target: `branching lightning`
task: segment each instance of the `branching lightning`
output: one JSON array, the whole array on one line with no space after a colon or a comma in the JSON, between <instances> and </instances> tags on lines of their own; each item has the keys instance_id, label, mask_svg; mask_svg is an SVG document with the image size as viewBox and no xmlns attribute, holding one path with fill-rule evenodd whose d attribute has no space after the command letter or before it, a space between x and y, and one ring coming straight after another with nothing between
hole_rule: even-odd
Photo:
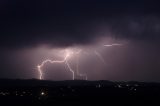
<instances>
[{"instance_id":1,"label":"branching lightning","mask_svg":"<svg viewBox=\"0 0 160 106\"><path fill-rule=\"evenodd\" d=\"M39 79L43 79L43 72L42 68L45 64L50 63L52 64L57 63L65 63L67 66L69 70L72 74L72 77L73 81L75 77L74 76L74 72L70 66L68 62L68 58L74 53L68 50L66 50L66 54L63 60L59 61L60 60L51 60L49 59L45 60L39 65L37 66L40 76L39 74Z\"/></svg>"},{"instance_id":2,"label":"branching lightning","mask_svg":"<svg viewBox=\"0 0 160 106\"><path fill-rule=\"evenodd\" d=\"M42 69L43 68L45 64L49 63L54 64L54 63L65 64L70 72L72 73L72 78L74 81L75 77L75 71L76 72L76 76L77 75L81 77L84 77L86 81L88 78L87 74L83 74L79 72L79 55L83 53L81 53L82 51L81 49L78 49L78 51L74 51L69 49L65 49L65 55L63 60L52 60L48 59L44 60L41 64L37 65L37 69L39 73L39 78L40 80L44 79L43 73L44 73ZM72 69L70 63L68 61L73 55L77 56L76 63L76 71L74 70ZM98 51L94 49L92 53L94 53L100 60L101 62L102 60L103 64L106 64L105 60L102 56ZM122 44L114 43L115 44L110 44L102 45L106 47L117 46L121 46ZM85 51L83 51L84 53L91 54Z\"/></svg>"}]
</instances>

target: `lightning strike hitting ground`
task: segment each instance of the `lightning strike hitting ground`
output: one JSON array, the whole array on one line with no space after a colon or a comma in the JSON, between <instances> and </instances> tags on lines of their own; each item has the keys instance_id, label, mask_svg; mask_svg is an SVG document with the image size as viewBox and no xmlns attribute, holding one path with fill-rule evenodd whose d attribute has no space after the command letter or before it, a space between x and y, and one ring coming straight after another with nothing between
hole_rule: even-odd
<instances>
[{"instance_id":1,"label":"lightning strike hitting ground","mask_svg":"<svg viewBox=\"0 0 160 106\"><path fill-rule=\"evenodd\" d=\"M79 55L81 51L82 50L79 50L75 52L74 52L70 50L66 49L65 52L66 52L65 56L63 60L52 60L48 59L43 61L40 65L37 66L39 74L39 79L41 79L39 80L44 79L43 76L43 72L42 68L43 68L45 64L50 63L52 64L57 63L62 63L66 64L67 67L72 74L72 78L74 81L75 77L75 72L71 67L68 61L69 60L69 56L70 57L74 54ZM88 75L79 73L79 68L78 70L79 62L75 63L77 64L77 73L76 73L78 76L85 77L85 80L87 80L87 76ZM77 56L78 60L76 61L79 61L79 56Z\"/></svg>"},{"instance_id":2,"label":"lightning strike hitting ground","mask_svg":"<svg viewBox=\"0 0 160 106\"><path fill-rule=\"evenodd\" d=\"M79 73L79 55L77 55L76 70L77 74L77 75L83 77L85 77L85 80L89 79L88 78L86 74L83 74ZM79 54L81 51L78 53Z\"/></svg>"},{"instance_id":3,"label":"lightning strike hitting ground","mask_svg":"<svg viewBox=\"0 0 160 106\"><path fill-rule=\"evenodd\" d=\"M67 66L69 70L72 74L72 77L73 81L75 77L74 76L74 72L70 66L68 62L68 58L74 53L72 51L66 50L66 54L63 60L59 61L60 60L48 60L50 59L45 60L39 65L37 66L40 76L39 74L39 79L43 79L43 72L42 68L45 64L50 63L52 64L57 63L65 63Z\"/></svg>"},{"instance_id":4,"label":"lightning strike hitting ground","mask_svg":"<svg viewBox=\"0 0 160 106\"><path fill-rule=\"evenodd\" d=\"M39 77L40 81L41 79L45 79L43 77L43 72L42 68L43 68L45 64L49 63L53 64L56 63L60 63L60 64L64 63L72 74L72 78L74 81L75 77L75 72L71 67L68 61L71 56L73 56L73 54L76 54L77 55L76 66L76 74L81 77L84 77L86 81L88 79L87 74L81 74L79 71L79 55L80 55L82 51L81 49L77 49L79 50L75 52L75 51L70 50L66 49L65 52L65 56L63 60L53 60L47 59L45 60L39 65L37 67L39 73ZM105 65L106 63L104 59L98 51L95 50L91 53L94 53ZM112 44L102 45L106 47L116 46L120 46L123 44L119 44L115 43L116 44ZM90 54L90 53L83 51L85 53Z\"/></svg>"}]
</instances>

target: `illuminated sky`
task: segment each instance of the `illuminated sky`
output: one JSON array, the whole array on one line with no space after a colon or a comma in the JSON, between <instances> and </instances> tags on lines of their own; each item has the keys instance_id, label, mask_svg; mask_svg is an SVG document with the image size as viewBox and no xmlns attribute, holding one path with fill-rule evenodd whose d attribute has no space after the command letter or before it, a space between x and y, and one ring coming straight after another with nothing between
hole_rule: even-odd
<instances>
[{"instance_id":1,"label":"illuminated sky","mask_svg":"<svg viewBox=\"0 0 160 106\"><path fill-rule=\"evenodd\" d=\"M83 50L79 56L79 72L87 75L88 80L111 80L126 81L130 80L145 81L160 81L160 35L160 8L157 2L153 1L139 0L107 0L53 0L55 1L41 0L36 1L34 0L8 0L10 1L0 0L0 20L1 24L0 35L0 46L1 50L0 55L0 78L23 78L27 79L34 78L39 78L39 74L36 66L39 65L46 59L57 60L62 61L65 56L64 50L68 49L74 49ZM43 67L44 75L44 79L57 80L72 80L72 75L66 68L65 64L47 64ZM73 55L68 61L71 67L75 71L76 69L76 62L77 56ZM83 79L78 76L74 76L78 79Z\"/></svg>"}]
</instances>

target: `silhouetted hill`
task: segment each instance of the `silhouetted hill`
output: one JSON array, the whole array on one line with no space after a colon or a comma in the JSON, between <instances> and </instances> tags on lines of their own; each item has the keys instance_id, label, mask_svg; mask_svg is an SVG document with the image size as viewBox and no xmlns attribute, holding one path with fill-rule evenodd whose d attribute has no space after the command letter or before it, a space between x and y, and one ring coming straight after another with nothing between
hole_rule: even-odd
<instances>
[{"instance_id":1,"label":"silhouetted hill","mask_svg":"<svg viewBox=\"0 0 160 106\"><path fill-rule=\"evenodd\" d=\"M80 80L52 81L43 80L31 79L27 80L17 79L0 79L0 100L7 103L12 103L24 105L26 103L33 105L34 104L38 105L43 104L47 105L52 104L105 104L134 104L136 105L140 103L143 104L149 103L153 104L154 103L158 103L156 102L160 97L160 83L138 82L134 81L126 82L115 82L100 80L102 81L88 81ZM6 101L10 101L11 102L6 102Z\"/></svg>"},{"instance_id":2,"label":"silhouetted hill","mask_svg":"<svg viewBox=\"0 0 160 106\"><path fill-rule=\"evenodd\" d=\"M45 80L31 79L0 79L0 84L1 82L0 86L61 86L59 85L64 86L70 85L77 86L89 85L87 86L92 85L102 82L100 83L102 83L106 85L110 84L113 85L114 83L115 82L107 81L94 81L78 80L72 80L56 81Z\"/></svg>"}]
</instances>

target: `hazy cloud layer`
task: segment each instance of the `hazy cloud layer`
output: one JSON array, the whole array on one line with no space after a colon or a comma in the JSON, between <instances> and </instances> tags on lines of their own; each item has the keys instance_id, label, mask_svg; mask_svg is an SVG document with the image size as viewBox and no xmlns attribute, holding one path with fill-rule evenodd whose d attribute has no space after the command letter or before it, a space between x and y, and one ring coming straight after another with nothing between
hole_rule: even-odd
<instances>
[{"instance_id":1,"label":"hazy cloud layer","mask_svg":"<svg viewBox=\"0 0 160 106\"><path fill-rule=\"evenodd\" d=\"M115 38L145 40L156 41L160 39L159 35L160 33L160 19L159 12L160 8L157 2L139 1L133 1L121 0L123 1L115 0L111 1L101 0L102 1L96 0L82 0L78 1L70 0L69 1L61 0L50 1L46 0L37 0L39 1L29 0L16 0L12 1L1 1L0 16L1 14L0 20L1 24L0 35L0 46L5 48L9 48L11 47L15 48L24 47L30 47L43 44L49 44L55 46L68 46L76 44L87 44L91 42L95 39L101 36L111 36Z\"/></svg>"}]
</instances>

